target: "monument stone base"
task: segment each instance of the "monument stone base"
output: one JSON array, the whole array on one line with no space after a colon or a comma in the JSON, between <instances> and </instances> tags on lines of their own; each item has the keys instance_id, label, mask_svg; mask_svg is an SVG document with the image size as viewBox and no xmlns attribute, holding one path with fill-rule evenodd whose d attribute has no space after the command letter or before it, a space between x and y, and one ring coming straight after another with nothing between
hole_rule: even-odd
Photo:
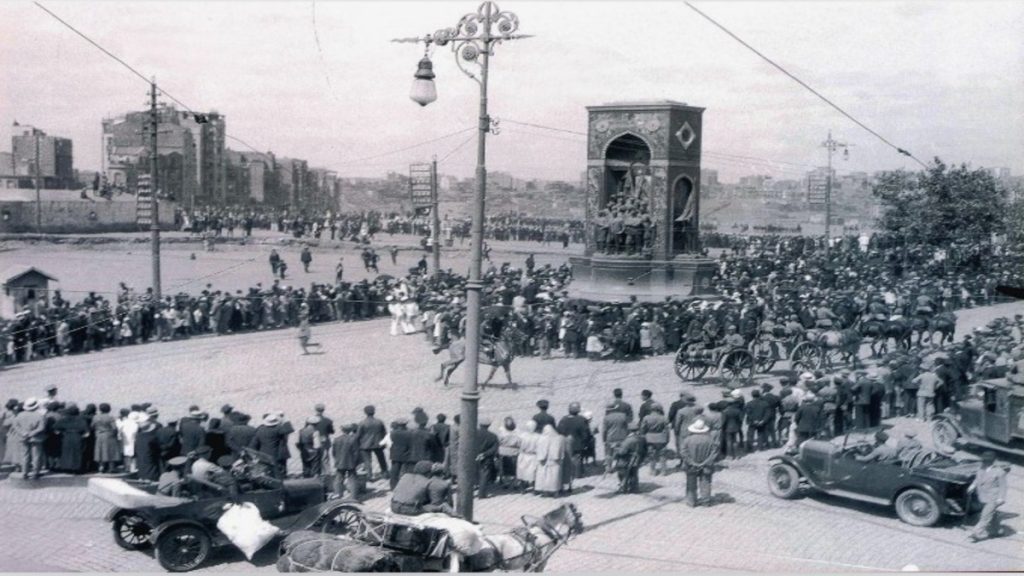
<instances>
[{"instance_id":1,"label":"monument stone base","mask_svg":"<svg viewBox=\"0 0 1024 576\"><path fill-rule=\"evenodd\" d=\"M641 302L663 302L667 297L684 298L713 294L710 285L718 265L714 259L696 255L681 254L670 260L651 260L634 257L597 255L589 257L569 257L573 272L573 279L568 288L569 297L602 302L625 301L634 296Z\"/></svg>"}]
</instances>

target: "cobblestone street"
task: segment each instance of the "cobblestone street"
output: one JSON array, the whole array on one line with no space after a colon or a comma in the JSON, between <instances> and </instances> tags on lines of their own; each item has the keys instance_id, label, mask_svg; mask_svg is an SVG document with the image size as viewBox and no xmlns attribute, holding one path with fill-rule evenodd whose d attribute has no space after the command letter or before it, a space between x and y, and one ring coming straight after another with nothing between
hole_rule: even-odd
<instances>
[{"instance_id":1,"label":"cobblestone street","mask_svg":"<svg viewBox=\"0 0 1024 576\"><path fill-rule=\"evenodd\" d=\"M1012 531L998 539L970 545L957 521L948 520L933 528L917 528L901 523L890 509L826 496L809 496L790 502L771 497L764 482L769 451L731 461L715 478L716 506L691 509L682 504L684 476L678 472L654 478L642 471L640 495L616 495L614 478L592 474L579 480L570 499L583 513L587 531L550 559L549 570L639 571L695 569L801 571L899 570L911 563L923 570L1015 570L1024 566L1023 537L1016 532L1024 506L1022 468L1014 463L1010 479L1010 495L1002 517ZM323 401L335 422L357 421L364 404L373 403L386 421L422 405L428 413L458 413L458 385L445 389L433 382L440 358L433 355L421 336L387 337L387 320L352 324L330 324L314 327L314 339L323 343L324 354L299 358L293 331L219 337L126 348L11 367L3 371L4 395L22 397L41 394L43 384L57 384L64 399L82 402L108 401L116 405L149 400L159 407L165 419L180 416L194 402L211 411L226 401L253 415L280 408L296 423L312 411L313 403ZM5 511L0 567L19 570L156 571L160 568L150 555L117 548L104 515L109 507L85 493L84 480L57 477L30 486L16 478L0 479L0 503ZM629 363L519 359L512 365L516 387L488 387L481 401L481 414L528 419L538 398L549 398L554 416L561 417L572 399L597 413L614 387L623 387L629 400L636 402L641 389L650 388L658 400L669 403L681 389L690 390L703 402L719 396L721 387L680 383L672 371L670 355ZM476 515L488 531L500 531L517 523L522 514L538 515L556 506L558 501L530 495L503 494L478 503ZM233 548L216 552L203 571L274 570L275 546L268 546L249 563ZM967 311L960 317L959 335L997 315L1013 314L1019 304ZM371 509L385 509L388 499L380 495L366 502ZM896 427L915 426L927 437L923 424L895 419Z\"/></svg>"}]
</instances>

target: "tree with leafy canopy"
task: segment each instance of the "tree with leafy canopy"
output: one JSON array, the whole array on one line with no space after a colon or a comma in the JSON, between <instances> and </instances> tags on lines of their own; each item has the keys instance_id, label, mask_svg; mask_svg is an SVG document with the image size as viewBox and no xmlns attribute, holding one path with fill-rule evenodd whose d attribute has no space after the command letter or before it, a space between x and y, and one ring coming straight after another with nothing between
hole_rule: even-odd
<instances>
[{"instance_id":1,"label":"tree with leafy canopy","mask_svg":"<svg viewBox=\"0 0 1024 576\"><path fill-rule=\"evenodd\" d=\"M907 244L926 244L941 248L955 242L989 242L993 233L1003 233L1009 225L1007 191L984 169L973 169L964 164L957 167L949 167L936 157L934 163L925 170L912 172L902 170L883 172L873 189L873 193L882 203L883 211L878 223L880 229L900 239Z\"/></svg>"}]
</instances>

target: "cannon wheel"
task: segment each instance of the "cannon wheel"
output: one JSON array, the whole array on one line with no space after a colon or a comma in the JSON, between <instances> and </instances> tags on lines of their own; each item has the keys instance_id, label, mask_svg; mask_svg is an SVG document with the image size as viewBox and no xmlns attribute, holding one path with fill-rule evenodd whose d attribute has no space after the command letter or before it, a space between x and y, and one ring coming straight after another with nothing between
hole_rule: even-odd
<instances>
[{"instance_id":1,"label":"cannon wheel","mask_svg":"<svg viewBox=\"0 0 1024 576\"><path fill-rule=\"evenodd\" d=\"M823 352L818 346L810 342L801 342L793 351L790 358L792 369L795 371L807 371L816 369L820 367L823 360Z\"/></svg>"},{"instance_id":2,"label":"cannon wheel","mask_svg":"<svg viewBox=\"0 0 1024 576\"><path fill-rule=\"evenodd\" d=\"M348 504L335 507L324 514L318 521L316 525L322 533L336 535L350 534L355 532L361 521L363 515L362 511L358 506Z\"/></svg>"},{"instance_id":3,"label":"cannon wheel","mask_svg":"<svg viewBox=\"0 0 1024 576\"><path fill-rule=\"evenodd\" d=\"M724 356L720 363L719 368L720 373L725 380L726 386L731 389L742 387L746 385L753 379L755 363L753 355L748 350L741 349L731 351Z\"/></svg>"},{"instance_id":4,"label":"cannon wheel","mask_svg":"<svg viewBox=\"0 0 1024 576\"><path fill-rule=\"evenodd\" d=\"M766 341L757 341L752 347L752 352L755 357L756 363L756 368L758 373L769 373L775 365L777 361L773 354L771 343Z\"/></svg>"},{"instance_id":5,"label":"cannon wheel","mask_svg":"<svg viewBox=\"0 0 1024 576\"><path fill-rule=\"evenodd\" d=\"M709 367L702 359L690 357L685 349L680 348L677 352L674 362L674 368L677 375L682 381L693 381L700 380L706 373Z\"/></svg>"}]
</instances>

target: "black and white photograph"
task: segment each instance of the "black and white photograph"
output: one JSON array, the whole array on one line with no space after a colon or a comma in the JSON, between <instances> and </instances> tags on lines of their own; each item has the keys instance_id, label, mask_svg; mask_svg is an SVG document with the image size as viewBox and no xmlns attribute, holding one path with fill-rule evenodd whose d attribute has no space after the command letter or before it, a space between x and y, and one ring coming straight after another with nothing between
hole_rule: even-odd
<instances>
[{"instance_id":1,"label":"black and white photograph","mask_svg":"<svg viewBox=\"0 0 1024 576\"><path fill-rule=\"evenodd\" d=\"M2 0L0 15L0 572L417 572L738 573L1017 572L1024 566L1024 3L1013 0L770 1L372 0Z\"/></svg>"}]
</instances>

